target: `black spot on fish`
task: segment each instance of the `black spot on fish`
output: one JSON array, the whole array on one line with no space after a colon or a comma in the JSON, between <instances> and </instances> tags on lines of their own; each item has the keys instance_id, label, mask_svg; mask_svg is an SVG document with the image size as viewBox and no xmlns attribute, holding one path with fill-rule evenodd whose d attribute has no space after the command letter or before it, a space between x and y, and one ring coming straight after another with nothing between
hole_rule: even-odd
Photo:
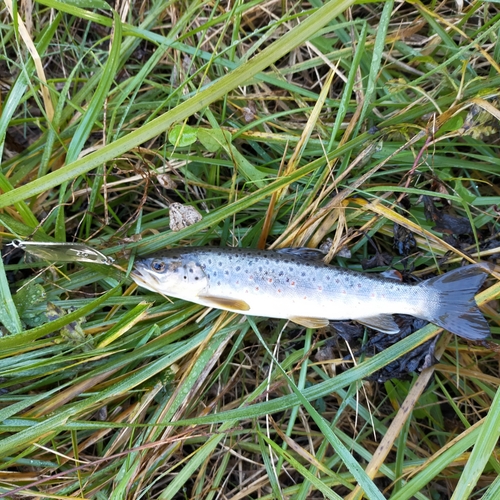
<instances>
[{"instance_id":1,"label":"black spot on fish","mask_svg":"<svg viewBox=\"0 0 500 500\"><path fill-rule=\"evenodd\" d=\"M222 267L223 266L223 262L221 261L218 262L219 267Z\"/></svg>"},{"instance_id":2,"label":"black spot on fish","mask_svg":"<svg viewBox=\"0 0 500 500\"><path fill-rule=\"evenodd\" d=\"M199 277L195 277L195 280L199 280Z\"/></svg>"},{"instance_id":3,"label":"black spot on fish","mask_svg":"<svg viewBox=\"0 0 500 500\"><path fill-rule=\"evenodd\" d=\"M301 275L303 277L307 274L304 272L302 272Z\"/></svg>"},{"instance_id":4,"label":"black spot on fish","mask_svg":"<svg viewBox=\"0 0 500 500\"><path fill-rule=\"evenodd\" d=\"M191 267L189 270L190 273L193 273L193 269Z\"/></svg>"},{"instance_id":5,"label":"black spot on fish","mask_svg":"<svg viewBox=\"0 0 500 500\"><path fill-rule=\"evenodd\" d=\"M235 270L238 272L241 270L241 266L236 266Z\"/></svg>"},{"instance_id":6,"label":"black spot on fish","mask_svg":"<svg viewBox=\"0 0 500 500\"><path fill-rule=\"evenodd\" d=\"M221 285L221 281L218 281L217 284L219 287Z\"/></svg>"},{"instance_id":7,"label":"black spot on fish","mask_svg":"<svg viewBox=\"0 0 500 500\"><path fill-rule=\"evenodd\" d=\"M212 259L209 258L208 261L209 264L212 264Z\"/></svg>"}]
</instances>

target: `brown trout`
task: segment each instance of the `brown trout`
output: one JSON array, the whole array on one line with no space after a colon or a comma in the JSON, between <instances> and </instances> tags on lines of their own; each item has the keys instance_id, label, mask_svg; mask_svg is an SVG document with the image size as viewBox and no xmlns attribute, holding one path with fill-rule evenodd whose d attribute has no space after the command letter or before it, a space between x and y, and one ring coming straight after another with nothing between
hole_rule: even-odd
<instances>
[{"instance_id":1,"label":"brown trout","mask_svg":"<svg viewBox=\"0 0 500 500\"><path fill-rule=\"evenodd\" d=\"M132 277L137 284L154 292L207 306L254 316L288 319L302 326L316 328L327 326L330 320L355 320L374 329L390 334L398 333L399 329L391 314L406 314L426 320L466 339L475 340L485 339L490 333L488 323L476 305L474 296L494 266L485 262L459 268L415 285L411 285L377 275L360 273L328 265L321 261L322 254L316 250L299 248L270 251L236 248L185 247L163 251L135 261Z\"/></svg>"}]
</instances>

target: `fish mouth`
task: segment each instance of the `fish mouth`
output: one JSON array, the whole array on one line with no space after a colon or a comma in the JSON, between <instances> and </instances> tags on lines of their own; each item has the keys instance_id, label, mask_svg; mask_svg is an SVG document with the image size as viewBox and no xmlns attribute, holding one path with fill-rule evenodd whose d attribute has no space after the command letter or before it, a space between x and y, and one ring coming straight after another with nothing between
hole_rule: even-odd
<instances>
[{"instance_id":1,"label":"fish mouth","mask_svg":"<svg viewBox=\"0 0 500 500\"><path fill-rule=\"evenodd\" d=\"M144 266L140 263L135 263L130 275L135 282L142 287L158 293L162 293L159 287L161 283L158 278L155 274L150 272L148 268Z\"/></svg>"}]
</instances>

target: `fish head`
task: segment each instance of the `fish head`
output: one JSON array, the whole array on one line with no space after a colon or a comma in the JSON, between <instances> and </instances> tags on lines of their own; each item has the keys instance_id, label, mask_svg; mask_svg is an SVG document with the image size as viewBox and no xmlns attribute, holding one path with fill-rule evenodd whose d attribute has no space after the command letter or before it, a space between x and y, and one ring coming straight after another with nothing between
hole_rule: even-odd
<instances>
[{"instance_id":1,"label":"fish head","mask_svg":"<svg viewBox=\"0 0 500 500\"><path fill-rule=\"evenodd\" d=\"M137 284L149 290L159 293L189 300L200 293L208 287L208 279L201 265L190 259L189 260L178 257L153 256L148 258L139 259L135 261L131 276Z\"/></svg>"}]
</instances>

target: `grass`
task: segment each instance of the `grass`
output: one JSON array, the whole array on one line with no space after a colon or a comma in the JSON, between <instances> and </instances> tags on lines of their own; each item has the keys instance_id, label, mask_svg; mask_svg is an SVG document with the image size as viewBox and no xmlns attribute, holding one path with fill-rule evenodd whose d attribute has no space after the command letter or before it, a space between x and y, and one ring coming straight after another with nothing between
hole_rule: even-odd
<instances>
[{"instance_id":1,"label":"grass","mask_svg":"<svg viewBox=\"0 0 500 500\"><path fill-rule=\"evenodd\" d=\"M497 336L500 332L498 273L476 298L491 323L492 341L474 344L444 333L436 346L437 364L402 379L380 376L436 337L440 329L430 324L374 354L358 352L355 364L347 356L360 345L348 345L331 330L306 330L265 318L248 318L162 297L138 288L127 276L136 256L179 245L266 247L327 245L329 261L358 270L374 256L386 259L373 269L397 268L409 279L448 270L466 261L498 260L499 155L500 13L495 2L471 2L457 12L458 3L318 1L185 1L120 3L115 12L105 1L69 2L50 0L4 4L0 27L2 83L0 126L0 236L3 246L0 270L0 498L289 498L494 499L500 491L498 449L500 426ZM65 264L26 259L7 243L28 238L38 241L83 242L116 259L118 268L83 262ZM170 230L169 206L174 202L197 209L201 220L178 231ZM364 343L375 333L365 332Z\"/></svg>"}]
</instances>

